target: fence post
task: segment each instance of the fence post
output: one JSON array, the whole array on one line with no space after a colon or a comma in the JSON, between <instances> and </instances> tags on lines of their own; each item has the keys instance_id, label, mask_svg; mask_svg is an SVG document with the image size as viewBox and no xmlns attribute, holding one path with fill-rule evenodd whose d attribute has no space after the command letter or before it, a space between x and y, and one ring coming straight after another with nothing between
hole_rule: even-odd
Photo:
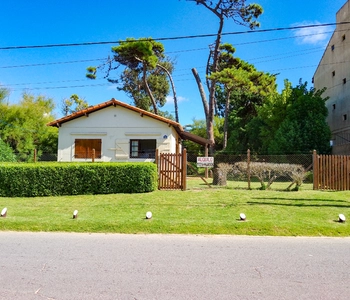
<instances>
[{"instance_id":1,"label":"fence post","mask_svg":"<svg viewBox=\"0 0 350 300\"><path fill-rule=\"evenodd\" d=\"M319 172L318 163L317 154L316 150L313 150L313 188L314 190L318 190L320 188L318 187L319 183L318 180L319 176Z\"/></svg>"},{"instance_id":2,"label":"fence post","mask_svg":"<svg viewBox=\"0 0 350 300\"><path fill-rule=\"evenodd\" d=\"M33 157L35 163L37 160L37 150L35 147L34 152L34 159Z\"/></svg>"},{"instance_id":3,"label":"fence post","mask_svg":"<svg viewBox=\"0 0 350 300\"><path fill-rule=\"evenodd\" d=\"M186 148L184 148L182 154L182 189L184 192L187 188L187 184L186 186L187 180L187 152Z\"/></svg>"},{"instance_id":4,"label":"fence post","mask_svg":"<svg viewBox=\"0 0 350 300\"><path fill-rule=\"evenodd\" d=\"M159 150L160 149L156 148L155 155L155 163L157 167L158 184L158 190L160 187L160 172L159 157Z\"/></svg>"},{"instance_id":5,"label":"fence post","mask_svg":"<svg viewBox=\"0 0 350 300\"><path fill-rule=\"evenodd\" d=\"M247 173L248 187L249 191L251 188L251 183L250 168L250 149L248 149L247 152Z\"/></svg>"},{"instance_id":6,"label":"fence post","mask_svg":"<svg viewBox=\"0 0 350 300\"><path fill-rule=\"evenodd\" d=\"M95 150L93 147L92 152L92 161L94 164L95 158Z\"/></svg>"}]
</instances>

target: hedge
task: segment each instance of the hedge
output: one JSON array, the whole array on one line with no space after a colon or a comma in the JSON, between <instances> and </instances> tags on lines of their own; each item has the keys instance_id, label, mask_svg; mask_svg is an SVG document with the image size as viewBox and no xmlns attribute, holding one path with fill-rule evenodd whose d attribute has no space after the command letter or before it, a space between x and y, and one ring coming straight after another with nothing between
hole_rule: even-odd
<instances>
[{"instance_id":1,"label":"hedge","mask_svg":"<svg viewBox=\"0 0 350 300\"><path fill-rule=\"evenodd\" d=\"M96 194L131 193L141 193L154 191L157 187L157 168L155 164L149 163L61 163L56 162L52 163L0 163L0 196L5 197L25 197L48 196Z\"/></svg>"}]
</instances>

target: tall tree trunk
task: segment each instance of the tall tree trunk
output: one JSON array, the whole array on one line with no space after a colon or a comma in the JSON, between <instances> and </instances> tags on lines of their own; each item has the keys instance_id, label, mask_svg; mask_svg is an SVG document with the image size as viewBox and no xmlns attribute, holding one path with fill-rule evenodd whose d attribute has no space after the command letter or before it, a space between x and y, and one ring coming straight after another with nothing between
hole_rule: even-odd
<instances>
[{"instance_id":1,"label":"tall tree trunk","mask_svg":"<svg viewBox=\"0 0 350 300\"><path fill-rule=\"evenodd\" d=\"M231 92L229 91L227 91L225 106L224 117L224 131L223 144L223 148L224 150L227 146L228 134L228 123L229 105L229 101Z\"/></svg>"},{"instance_id":2,"label":"tall tree trunk","mask_svg":"<svg viewBox=\"0 0 350 300\"><path fill-rule=\"evenodd\" d=\"M216 81L212 80L210 87L209 94L209 111L207 121L207 126L208 138L210 142L210 154L213 155L215 149L214 128L214 121L215 99L215 93ZM213 57L213 63L211 69L212 72L217 72L218 70L219 55L220 49L219 49L221 42L221 36L223 28L224 20L224 16L219 16L220 20L220 23L217 35L217 38L215 42Z\"/></svg>"},{"instance_id":3,"label":"tall tree trunk","mask_svg":"<svg viewBox=\"0 0 350 300\"><path fill-rule=\"evenodd\" d=\"M158 115L158 112L156 102L152 93L149 87L146 76L147 72L147 67L145 63L143 63L143 82L148 95L149 95L150 99L151 99L154 110L154 113Z\"/></svg>"},{"instance_id":4,"label":"tall tree trunk","mask_svg":"<svg viewBox=\"0 0 350 300\"><path fill-rule=\"evenodd\" d=\"M169 71L164 67L158 64L157 65L157 66L164 70L167 74L171 83L171 85L173 93L174 102L175 110L175 116L176 122L180 123L179 122L178 109L178 104L176 95L175 86L171 75Z\"/></svg>"},{"instance_id":5,"label":"tall tree trunk","mask_svg":"<svg viewBox=\"0 0 350 300\"><path fill-rule=\"evenodd\" d=\"M196 80L200 94L202 100L205 116L206 120L208 119L209 109L207 100L205 92L201 81L197 71L195 68L192 68L192 72ZM210 137L208 136L207 136L208 138Z\"/></svg>"}]
</instances>

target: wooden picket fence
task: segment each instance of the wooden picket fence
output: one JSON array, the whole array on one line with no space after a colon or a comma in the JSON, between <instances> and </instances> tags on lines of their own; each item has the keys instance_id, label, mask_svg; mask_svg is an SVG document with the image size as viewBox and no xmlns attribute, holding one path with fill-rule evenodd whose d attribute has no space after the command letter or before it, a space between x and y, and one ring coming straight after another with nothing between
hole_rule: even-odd
<instances>
[{"instance_id":1,"label":"wooden picket fence","mask_svg":"<svg viewBox=\"0 0 350 300\"><path fill-rule=\"evenodd\" d=\"M340 155L318 155L315 150L313 153L313 190L350 190L350 156Z\"/></svg>"},{"instance_id":2,"label":"wooden picket fence","mask_svg":"<svg viewBox=\"0 0 350 300\"><path fill-rule=\"evenodd\" d=\"M159 154L156 150L156 160L158 167L158 188L162 190L186 190L186 185L187 167L186 169L187 161L187 154L186 149L183 149L182 153L177 154L161 153Z\"/></svg>"}]
</instances>

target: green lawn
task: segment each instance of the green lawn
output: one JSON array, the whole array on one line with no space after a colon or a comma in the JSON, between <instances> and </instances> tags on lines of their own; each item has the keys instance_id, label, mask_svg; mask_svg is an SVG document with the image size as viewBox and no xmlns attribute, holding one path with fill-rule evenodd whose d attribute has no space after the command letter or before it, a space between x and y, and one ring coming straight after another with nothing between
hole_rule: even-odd
<instances>
[{"instance_id":1,"label":"green lawn","mask_svg":"<svg viewBox=\"0 0 350 300\"><path fill-rule=\"evenodd\" d=\"M274 190L261 191L256 189L260 184L253 183L252 190L246 190L246 183L230 183L227 188L208 187L199 179L188 179L188 191L159 191L143 194L125 194L24 198L0 198L0 210L7 206L8 212L6 218L0 218L0 230L23 231L56 231L79 232L136 233L207 234L250 235L293 236L350 236L350 219L344 223L338 223L338 215L342 214L350 218L350 191L343 192L323 191L313 191L311 185L303 185L301 191L295 192L282 191L290 184L286 183L273 183ZM239 221L239 213L246 213L247 221ZM145 219L146 211L150 211L154 214L152 219ZM75 209L79 211L77 219L71 218Z\"/></svg>"}]
</instances>

